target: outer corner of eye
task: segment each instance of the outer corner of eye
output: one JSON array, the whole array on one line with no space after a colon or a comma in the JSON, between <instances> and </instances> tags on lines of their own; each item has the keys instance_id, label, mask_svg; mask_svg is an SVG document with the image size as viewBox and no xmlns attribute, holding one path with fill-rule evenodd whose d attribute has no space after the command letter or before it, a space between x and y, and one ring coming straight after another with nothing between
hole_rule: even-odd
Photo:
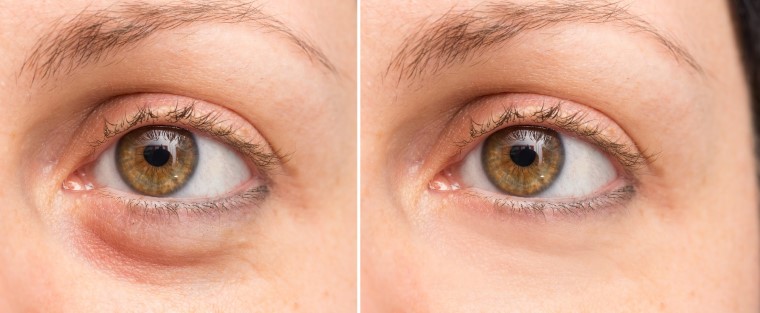
<instances>
[{"instance_id":1,"label":"outer corner of eye","mask_svg":"<svg viewBox=\"0 0 760 313\"><path fill-rule=\"evenodd\" d=\"M615 180L619 175L616 167L605 153L584 140L560 133L551 129L537 126L511 126L492 133L467 154L454 171L463 187L477 189L487 192L525 198L581 198L590 196Z\"/></svg>"},{"instance_id":2,"label":"outer corner of eye","mask_svg":"<svg viewBox=\"0 0 760 313\"><path fill-rule=\"evenodd\" d=\"M253 178L252 172L248 164L233 150L220 142L175 126L145 126L130 131L109 147L91 163L73 173L64 185L65 189L80 190L89 190L98 187L106 187L118 191L154 197L201 198L215 197L230 192Z\"/></svg>"}]
</instances>

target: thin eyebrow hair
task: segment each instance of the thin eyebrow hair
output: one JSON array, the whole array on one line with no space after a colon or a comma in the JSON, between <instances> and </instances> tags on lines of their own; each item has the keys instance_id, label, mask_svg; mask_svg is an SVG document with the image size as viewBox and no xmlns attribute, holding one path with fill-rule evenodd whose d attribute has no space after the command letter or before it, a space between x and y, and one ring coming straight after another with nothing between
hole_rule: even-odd
<instances>
[{"instance_id":1,"label":"thin eyebrow hair","mask_svg":"<svg viewBox=\"0 0 760 313\"><path fill-rule=\"evenodd\" d=\"M386 75L397 71L399 82L404 79L412 80L425 74L436 73L447 67L460 62L465 62L471 57L505 42L527 31L542 29L564 23L587 23L592 24L615 23L623 25L633 31L648 34L661 44L675 57L676 61L685 63L699 73L703 73L703 69L689 52L674 40L659 31L649 23L638 16L632 14L619 2L591 0L584 1L523 5L508 2L486 3L471 9L459 10L452 9L430 23L424 22L412 33L405 38L387 68Z\"/></svg>"},{"instance_id":2,"label":"thin eyebrow hair","mask_svg":"<svg viewBox=\"0 0 760 313\"><path fill-rule=\"evenodd\" d=\"M134 45L155 33L193 24L213 22L230 24L248 22L265 31L280 34L299 48L310 60L315 61L334 74L337 70L324 53L303 36L298 34L281 21L263 12L255 2L221 1L188 2L184 1L164 4L151 4L143 2L133 2L121 3L105 9L93 10L85 9L69 20L60 19L54 23L52 30L41 37L34 46L31 53L25 60L18 75L28 71L32 73L32 81L48 78L59 73L69 73L77 68L114 54L123 49Z\"/></svg>"}]
</instances>

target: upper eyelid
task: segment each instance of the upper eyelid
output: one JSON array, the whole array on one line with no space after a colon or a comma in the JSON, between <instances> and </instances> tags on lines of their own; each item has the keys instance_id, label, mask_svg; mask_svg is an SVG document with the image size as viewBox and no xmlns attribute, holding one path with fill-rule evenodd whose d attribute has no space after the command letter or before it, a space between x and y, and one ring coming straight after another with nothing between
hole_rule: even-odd
<instances>
[{"instance_id":1,"label":"upper eyelid","mask_svg":"<svg viewBox=\"0 0 760 313\"><path fill-rule=\"evenodd\" d=\"M539 125L548 125L590 142L617 160L629 176L634 177L640 170L653 162L654 156L642 150L633 143L621 143L619 138L610 138L602 133L602 123L588 116L590 111L576 110L571 113L566 112L563 108L567 102L563 100L557 99L549 102L542 102L539 109L531 111L527 110L521 111L516 105L502 106L496 116L492 115L487 119L471 119L470 121L468 137L453 142L460 150L457 154L462 155L463 150L479 138L490 134L503 127L517 125L521 123L533 123Z\"/></svg>"},{"instance_id":2,"label":"upper eyelid","mask_svg":"<svg viewBox=\"0 0 760 313\"><path fill-rule=\"evenodd\" d=\"M287 155L283 155L262 137L261 140L253 140L239 134L239 130L243 126L232 122L223 117L220 111L216 111L212 109L198 110L200 102L196 100L191 100L184 103L177 101L170 105L159 106L161 110L145 105L139 106L123 116L112 118L102 117L102 134L90 138L87 143L92 147L93 151L100 146L132 130L142 126L165 124L170 124L187 127L192 130L199 131L230 146L252 160L259 169L266 171L270 171L278 167L287 161Z\"/></svg>"}]
</instances>

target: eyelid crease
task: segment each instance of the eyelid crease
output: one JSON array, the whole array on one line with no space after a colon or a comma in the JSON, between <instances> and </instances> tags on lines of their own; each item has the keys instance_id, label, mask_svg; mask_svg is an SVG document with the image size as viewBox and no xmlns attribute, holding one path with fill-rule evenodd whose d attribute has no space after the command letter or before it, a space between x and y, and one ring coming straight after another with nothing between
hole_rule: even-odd
<instances>
[{"instance_id":1,"label":"eyelid crease","mask_svg":"<svg viewBox=\"0 0 760 313\"><path fill-rule=\"evenodd\" d=\"M542 103L539 109L530 113L521 112L516 106L503 107L503 112L496 117L492 115L489 120L482 122L471 120L469 132L470 137L453 143L460 148L460 150L478 138L491 133L504 125L515 125L520 122L531 122L539 124L549 124L576 135L581 138L589 141L600 149L616 158L623 167L627 174L634 174L642 168L654 161L654 156L643 152L639 152L637 147L632 147L609 138L602 134L601 126L589 117L587 113L579 111L568 114L563 114L563 100L558 100L553 104Z\"/></svg>"},{"instance_id":2,"label":"eyelid crease","mask_svg":"<svg viewBox=\"0 0 760 313\"><path fill-rule=\"evenodd\" d=\"M221 112L198 113L195 108L196 100L184 105L178 102L170 110L160 113L150 107L144 106L139 107L136 112L124 117L119 122L104 121L102 138L88 142L90 146L94 149L111 139L125 133L130 130L149 123L158 123L162 122L187 126L210 135L231 146L243 154L251 158L256 166L263 170L270 170L277 167L287 161L287 155L281 155L276 149L269 153L258 144L245 139L236 134L237 129L230 125L221 125L227 121L221 119Z\"/></svg>"}]
</instances>

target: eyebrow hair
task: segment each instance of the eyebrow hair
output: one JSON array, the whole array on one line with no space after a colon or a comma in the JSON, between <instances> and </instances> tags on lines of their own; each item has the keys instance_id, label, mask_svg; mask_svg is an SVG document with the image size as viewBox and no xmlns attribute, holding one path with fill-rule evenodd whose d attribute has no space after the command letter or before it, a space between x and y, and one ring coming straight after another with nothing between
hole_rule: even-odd
<instances>
[{"instance_id":1,"label":"eyebrow hair","mask_svg":"<svg viewBox=\"0 0 760 313\"><path fill-rule=\"evenodd\" d=\"M98 10L84 10L69 20L60 19L54 23L52 31L42 36L34 46L31 53L25 60L21 68L20 75L27 71L32 71L32 81L48 78L59 73L69 73L75 69L89 63L96 62L123 49L134 45L155 33L197 23L215 22L228 24L249 22L264 31L280 34L296 46L312 61L315 61L334 74L336 69L323 52L302 35L298 35L281 21L263 12L254 2L222 1L189 2L185 1L162 4L150 4L142 2L129 2Z\"/></svg>"},{"instance_id":2,"label":"eyebrow hair","mask_svg":"<svg viewBox=\"0 0 760 313\"><path fill-rule=\"evenodd\" d=\"M417 78L427 73L435 73L456 63L465 62L471 57L505 42L527 31L536 30L566 23L587 23L592 24L615 23L625 26L633 31L648 34L661 44L675 57L676 61L685 63L699 73L703 73L703 69L686 49L641 18L628 12L627 8L619 2L591 0L584 1L523 5L508 2L488 3L466 10L451 10L429 23L425 22L404 39L387 68L386 75L394 71L398 72L398 80Z\"/></svg>"}]
</instances>

